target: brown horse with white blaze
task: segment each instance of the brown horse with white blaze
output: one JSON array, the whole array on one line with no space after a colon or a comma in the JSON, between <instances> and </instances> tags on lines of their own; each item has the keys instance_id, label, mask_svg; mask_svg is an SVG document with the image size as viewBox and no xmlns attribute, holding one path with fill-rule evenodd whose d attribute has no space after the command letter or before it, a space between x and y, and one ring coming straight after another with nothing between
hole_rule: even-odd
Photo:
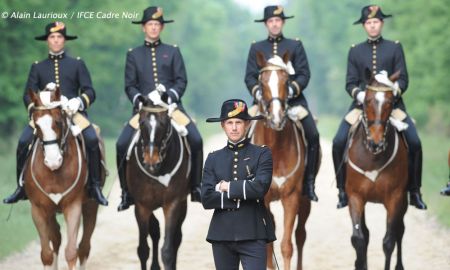
<instances>
[{"instance_id":1,"label":"brown horse with white blaze","mask_svg":"<svg viewBox=\"0 0 450 270\"><path fill-rule=\"evenodd\" d=\"M284 269L291 269L290 265L293 252L293 246L291 240L291 236L293 232L295 221L298 218L295 234L298 258L297 269L302 269L302 260L303 248L306 238L305 224L310 213L311 207L310 200L302 195L305 168L306 148L301 133L295 123L289 119L287 114L288 106L287 86L289 75L287 71L281 67L267 62L262 53L257 52L257 64L261 68L259 81L262 92L262 97L258 104L259 110L265 117L265 121L258 121L255 125L252 139L255 144L266 145L271 149L273 157L273 180L270 188L265 197L265 204L271 215L270 206L270 201L281 200L284 211L283 235L281 242L281 250L283 258ZM267 246L268 269L274 269L274 263L272 259L273 249L273 242ZM285 65L289 62L289 56L286 52L281 59Z\"/></svg>"},{"instance_id":2,"label":"brown horse with white blaze","mask_svg":"<svg viewBox=\"0 0 450 270\"><path fill-rule=\"evenodd\" d=\"M366 202L382 203L387 211L387 228L383 243L383 248L385 255L385 270L390 269L390 262L393 251L397 245L397 259L396 270L402 270L402 240L405 228L403 219L407 209L408 162L406 145L400 134L393 125L390 119L394 107L395 97L392 88L377 81L372 77L369 81L366 91L361 121L354 131L349 144L347 162L346 190L349 200L349 209L353 227L353 233L351 239L352 244L356 251L357 257L355 263L355 269L367 269L367 248L369 241L369 232L365 220L365 206ZM399 76L399 71L389 77L390 82L395 82Z\"/></svg>"},{"instance_id":3,"label":"brown horse with white blaze","mask_svg":"<svg viewBox=\"0 0 450 270\"><path fill-rule=\"evenodd\" d=\"M187 208L187 196L190 190L188 178L190 171L190 152L186 138L180 135L171 123L172 119L169 115L169 105L163 102L159 105L154 105L149 98L140 96L139 99L143 105L139 112L139 128L133 139L135 143L129 154L129 159L126 172L129 191L135 202L135 215L139 229L139 243L137 251L142 270L145 270L150 250L147 241L149 234L153 242L152 264L150 269L155 270L160 269L158 258L159 224L152 211L162 207L165 219L165 226L164 243L161 250L161 256L165 270L176 269L177 252L182 240L181 226L186 216Z\"/></svg>"},{"instance_id":4,"label":"brown horse with white blaze","mask_svg":"<svg viewBox=\"0 0 450 270\"><path fill-rule=\"evenodd\" d=\"M85 269L90 250L90 239L95 227L98 205L95 201L88 199L86 185L88 173L84 150L77 138L73 136L70 129L71 125L71 120L62 107L60 89L51 92L47 91L42 95L30 90L28 94L35 105L32 117L36 131L36 140L33 145L32 152L26 163L23 175L26 193L31 203L32 218L39 234L41 246L41 259L45 269L58 269L57 258L61 241L60 226L56 219L56 213L63 212L67 229L67 245L65 249L65 256L69 270L75 269L78 256L80 263L80 268ZM77 249L77 237L82 216L83 218L83 235ZM105 180L106 171L102 169L102 185ZM45 95L47 102L41 100Z\"/></svg>"}]
</instances>

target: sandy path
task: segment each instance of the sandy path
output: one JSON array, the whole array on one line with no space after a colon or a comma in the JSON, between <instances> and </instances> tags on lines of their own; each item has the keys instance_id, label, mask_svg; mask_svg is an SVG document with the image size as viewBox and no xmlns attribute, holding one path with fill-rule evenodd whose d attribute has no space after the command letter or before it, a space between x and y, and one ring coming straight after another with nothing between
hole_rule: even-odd
<instances>
[{"instance_id":1,"label":"sandy path","mask_svg":"<svg viewBox=\"0 0 450 270\"><path fill-rule=\"evenodd\" d=\"M335 207L337 201L330 145L329 141L322 141L323 157L322 164L316 184L320 202L313 204L312 211L307 224L307 239L304 251L304 269L352 269L355 256L350 240L351 232L351 224L347 209L337 211ZM138 232L133 209L119 213L115 210L119 202L120 188L116 181L109 198L110 206L102 209L99 215L97 226L92 241L92 249L88 267L92 270L117 270L140 269L140 264L136 252ZM425 212L409 208L405 218L406 230L403 243L405 269L450 269L450 230L441 227ZM206 211L197 203L189 203L187 217L183 225L183 241L180 248L178 258L178 269L186 270L214 269L211 247L205 240L209 222L212 212ZM382 249L382 241L385 231L385 209L380 205L371 204L367 208L367 222L371 235L368 254L370 269L382 269L384 265L384 255ZM0 270L18 270L41 269L39 242L34 241L23 251L12 255L0 262ZM216 136L206 142L205 147L205 154L224 145L224 136ZM272 207L276 220L280 221L282 216L282 209L280 203L273 203ZM282 264L282 259L278 240L275 249L278 261ZM64 259L60 256L59 261L60 269L67 269ZM155 212L163 227L162 210ZM281 233L278 229L277 235L280 240Z\"/></svg>"}]
</instances>

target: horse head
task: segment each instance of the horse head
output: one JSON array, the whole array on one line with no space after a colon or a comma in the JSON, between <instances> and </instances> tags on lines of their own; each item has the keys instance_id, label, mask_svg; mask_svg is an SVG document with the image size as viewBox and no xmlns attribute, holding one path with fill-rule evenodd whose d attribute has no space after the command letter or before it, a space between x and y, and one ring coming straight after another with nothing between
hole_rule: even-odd
<instances>
[{"instance_id":1,"label":"horse head","mask_svg":"<svg viewBox=\"0 0 450 270\"><path fill-rule=\"evenodd\" d=\"M276 55L268 60L267 61L261 52L257 52L257 63L260 68L259 85L262 92L262 97L260 101L260 110L263 114L269 127L279 131L283 129L287 119L287 108L289 75L288 71L289 53L285 52L282 58Z\"/></svg>"},{"instance_id":2,"label":"horse head","mask_svg":"<svg viewBox=\"0 0 450 270\"><path fill-rule=\"evenodd\" d=\"M44 164L52 171L59 169L63 161L63 150L69 130L64 110L62 108L60 88L58 88L54 91L41 91L37 93L31 90L28 91L28 95L34 104L34 105L31 117L35 124L37 138L40 140L43 146L44 156Z\"/></svg>"},{"instance_id":3,"label":"horse head","mask_svg":"<svg viewBox=\"0 0 450 270\"><path fill-rule=\"evenodd\" d=\"M141 95L138 99L142 102L142 106L139 112L140 140L140 144L143 162L146 169L150 171L150 173L157 173L167 153L168 143L172 135L173 129L171 124L171 120L168 114L168 108L154 105L152 101L147 97Z\"/></svg>"},{"instance_id":4,"label":"horse head","mask_svg":"<svg viewBox=\"0 0 450 270\"><path fill-rule=\"evenodd\" d=\"M393 83L398 80L400 74L399 70L389 77L389 81L378 79L376 79L378 75L383 74L382 72L376 76L371 76L368 80L369 82L366 87L364 103L363 104L363 122L366 135L366 146L372 153L376 154L380 153L386 149L386 134L388 130L389 118L393 109L395 100Z\"/></svg>"}]
</instances>

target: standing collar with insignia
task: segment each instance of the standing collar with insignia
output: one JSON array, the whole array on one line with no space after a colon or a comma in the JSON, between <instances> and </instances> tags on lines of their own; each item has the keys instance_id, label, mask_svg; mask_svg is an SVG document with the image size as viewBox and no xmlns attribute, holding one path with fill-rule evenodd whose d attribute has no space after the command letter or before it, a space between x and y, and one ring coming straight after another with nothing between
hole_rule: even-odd
<instances>
[{"instance_id":1,"label":"standing collar with insignia","mask_svg":"<svg viewBox=\"0 0 450 270\"><path fill-rule=\"evenodd\" d=\"M239 150L242 149L249 144L250 140L249 138L245 138L237 143L230 142L228 139L227 144L227 148L233 151Z\"/></svg>"},{"instance_id":2,"label":"standing collar with insignia","mask_svg":"<svg viewBox=\"0 0 450 270\"><path fill-rule=\"evenodd\" d=\"M157 41L153 42L153 43L146 40L145 39L144 45L148 47L152 48L156 47L161 44L161 40L159 38Z\"/></svg>"},{"instance_id":3,"label":"standing collar with insignia","mask_svg":"<svg viewBox=\"0 0 450 270\"><path fill-rule=\"evenodd\" d=\"M368 37L367 41L369 44L376 43L376 44L381 42L383 39L381 35L375 38L372 38Z\"/></svg>"},{"instance_id":4,"label":"standing collar with insignia","mask_svg":"<svg viewBox=\"0 0 450 270\"><path fill-rule=\"evenodd\" d=\"M273 38L275 37L268 36L267 40L271 43L278 42L282 41L284 38L283 34L278 35L280 36Z\"/></svg>"},{"instance_id":5,"label":"standing collar with insignia","mask_svg":"<svg viewBox=\"0 0 450 270\"><path fill-rule=\"evenodd\" d=\"M61 52L57 54L50 52L49 51L48 58L53 60L56 59L60 59L64 58L66 54L64 53L66 52L62 51Z\"/></svg>"}]
</instances>

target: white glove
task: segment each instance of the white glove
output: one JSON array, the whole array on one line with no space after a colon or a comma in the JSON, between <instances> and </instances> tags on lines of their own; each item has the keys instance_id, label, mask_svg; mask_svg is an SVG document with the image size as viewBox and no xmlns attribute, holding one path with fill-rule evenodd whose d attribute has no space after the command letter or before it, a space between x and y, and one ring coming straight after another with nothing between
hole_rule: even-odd
<instances>
[{"instance_id":1,"label":"white glove","mask_svg":"<svg viewBox=\"0 0 450 270\"><path fill-rule=\"evenodd\" d=\"M394 96L397 96L401 94L401 90L397 81L393 84L393 92Z\"/></svg>"},{"instance_id":2,"label":"white glove","mask_svg":"<svg viewBox=\"0 0 450 270\"><path fill-rule=\"evenodd\" d=\"M157 85L155 90L156 90L161 93L165 93L166 92L166 88L163 84L159 84Z\"/></svg>"},{"instance_id":3,"label":"white glove","mask_svg":"<svg viewBox=\"0 0 450 270\"><path fill-rule=\"evenodd\" d=\"M51 91L55 91L56 89L56 84L52 82L51 82L47 84L45 88L46 90Z\"/></svg>"},{"instance_id":4,"label":"white glove","mask_svg":"<svg viewBox=\"0 0 450 270\"><path fill-rule=\"evenodd\" d=\"M153 91L148 94L148 98L152 101L154 105L158 105L163 103L161 99L161 97L159 93L160 92L153 90L155 91Z\"/></svg>"},{"instance_id":5,"label":"white glove","mask_svg":"<svg viewBox=\"0 0 450 270\"><path fill-rule=\"evenodd\" d=\"M255 93L255 98L259 103L262 99L262 92L259 88Z\"/></svg>"},{"instance_id":6,"label":"white glove","mask_svg":"<svg viewBox=\"0 0 450 270\"><path fill-rule=\"evenodd\" d=\"M290 85L288 88L288 99L292 98L294 94L294 91L292 87Z\"/></svg>"},{"instance_id":7,"label":"white glove","mask_svg":"<svg viewBox=\"0 0 450 270\"><path fill-rule=\"evenodd\" d=\"M81 102L79 98L71 98L67 103L67 109L68 109L70 113L75 114L79 109L81 105Z\"/></svg>"},{"instance_id":8,"label":"white glove","mask_svg":"<svg viewBox=\"0 0 450 270\"><path fill-rule=\"evenodd\" d=\"M358 93L356 97L356 100L359 102L357 103L363 104L364 102L365 97L365 93L366 92L362 91Z\"/></svg>"}]
</instances>

